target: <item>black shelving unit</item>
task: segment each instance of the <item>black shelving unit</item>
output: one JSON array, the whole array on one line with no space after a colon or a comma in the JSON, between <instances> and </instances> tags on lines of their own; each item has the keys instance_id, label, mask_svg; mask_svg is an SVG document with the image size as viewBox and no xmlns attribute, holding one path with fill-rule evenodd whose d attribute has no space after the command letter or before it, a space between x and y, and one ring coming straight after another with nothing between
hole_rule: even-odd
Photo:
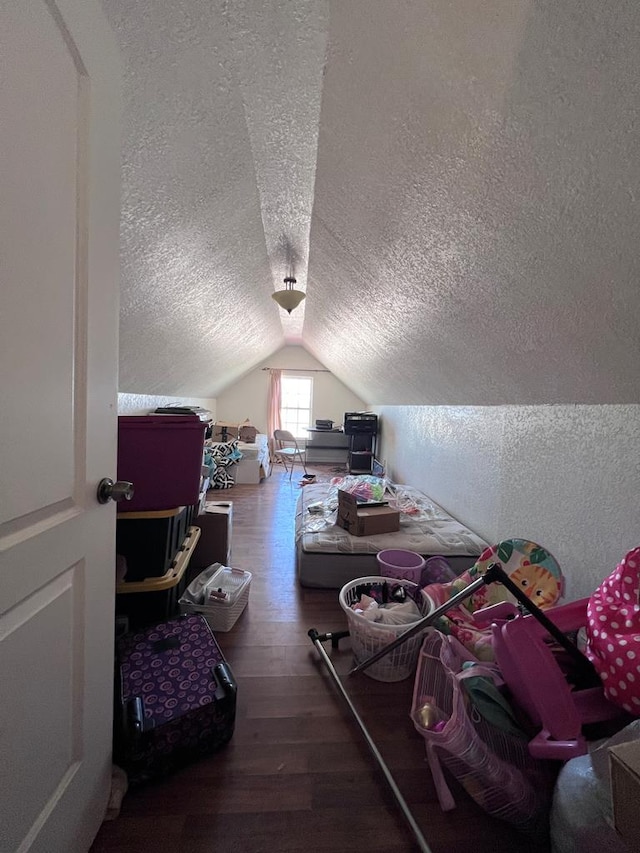
<instances>
[{"instance_id":1,"label":"black shelving unit","mask_svg":"<svg viewBox=\"0 0 640 853\"><path fill-rule=\"evenodd\" d=\"M374 413L362 412L345 413L343 426L345 435L349 437L349 442L347 466L349 473L360 474L367 474L373 471L373 462L376 452L377 428L377 417Z\"/></svg>"},{"instance_id":2,"label":"black shelving unit","mask_svg":"<svg viewBox=\"0 0 640 853\"><path fill-rule=\"evenodd\" d=\"M368 474L372 472L375 453L376 435L355 435L350 436L350 444L348 452L348 465L349 473L357 474L362 473Z\"/></svg>"}]
</instances>

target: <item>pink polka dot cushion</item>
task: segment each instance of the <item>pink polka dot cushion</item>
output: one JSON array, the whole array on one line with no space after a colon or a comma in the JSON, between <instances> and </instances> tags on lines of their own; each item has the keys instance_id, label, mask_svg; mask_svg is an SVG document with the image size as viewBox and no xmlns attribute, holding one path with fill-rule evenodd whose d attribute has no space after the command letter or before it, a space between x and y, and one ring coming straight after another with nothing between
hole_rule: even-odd
<instances>
[{"instance_id":1,"label":"pink polka dot cushion","mask_svg":"<svg viewBox=\"0 0 640 853\"><path fill-rule=\"evenodd\" d=\"M640 578L640 547L631 550L591 596L587 608L587 655L593 663L603 682L605 695L611 701L636 716L640 716L640 609L639 600Z\"/></svg>"}]
</instances>

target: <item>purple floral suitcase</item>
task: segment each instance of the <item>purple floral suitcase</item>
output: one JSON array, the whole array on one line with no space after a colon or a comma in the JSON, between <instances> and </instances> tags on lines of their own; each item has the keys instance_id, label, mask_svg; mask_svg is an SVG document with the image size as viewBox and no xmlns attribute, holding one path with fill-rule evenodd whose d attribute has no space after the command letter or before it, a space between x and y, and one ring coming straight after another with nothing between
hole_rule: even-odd
<instances>
[{"instance_id":1,"label":"purple floral suitcase","mask_svg":"<svg viewBox=\"0 0 640 853\"><path fill-rule=\"evenodd\" d=\"M206 620L200 614L177 618L121 637L117 644L115 737L114 750L116 762L128 773L130 785L162 776L198 758L216 751L228 743L234 732L237 685Z\"/></svg>"}]
</instances>

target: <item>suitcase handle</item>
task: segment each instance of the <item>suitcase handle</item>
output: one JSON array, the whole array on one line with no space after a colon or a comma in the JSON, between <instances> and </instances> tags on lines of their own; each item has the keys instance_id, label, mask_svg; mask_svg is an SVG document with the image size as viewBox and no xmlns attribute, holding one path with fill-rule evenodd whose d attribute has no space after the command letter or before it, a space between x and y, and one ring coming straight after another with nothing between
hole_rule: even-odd
<instances>
[{"instance_id":1,"label":"suitcase handle","mask_svg":"<svg viewBox=\"0 0 640 853\"><path fill-rule=\"evenodd\" d=\"M235 699L237 692L237 684L229 666L225 661L217 664L212 670L212 676L216 684L215 697L217 701L228 699L235 703Z\"/></svg>"},{"instance_id":2,"label":"suitcase handle","mask_svg":"<svg viewBox=\"0 0 640 853\"><path fill-rule=\"evenodd\" d=\"M129 744L134 744L138 742L144 731L144 703L142 697L137 696L128 700L124 706L123 711L123 721L124 737Z\"/></svg>"}]
</instances>

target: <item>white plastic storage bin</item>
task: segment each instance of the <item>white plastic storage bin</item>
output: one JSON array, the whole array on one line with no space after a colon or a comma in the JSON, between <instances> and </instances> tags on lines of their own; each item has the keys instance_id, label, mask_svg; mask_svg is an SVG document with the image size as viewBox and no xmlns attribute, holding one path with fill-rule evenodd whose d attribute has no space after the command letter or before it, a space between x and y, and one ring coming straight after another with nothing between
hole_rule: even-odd
<instances>
[{"instance_id":1,"label":"white plastic storage bin","mask_svg":"<svg viewBox=\"0 0 640 853\"><path fill-rule=\"evenodd\" d=\"M231 629L245 608L248 602L252 576L250 572L240 569L224 566L216 562L203 571L187 588L179 601L181 613L199 614L205 617L212 630L224 632Z\"/></svg>"}]
</instances>

